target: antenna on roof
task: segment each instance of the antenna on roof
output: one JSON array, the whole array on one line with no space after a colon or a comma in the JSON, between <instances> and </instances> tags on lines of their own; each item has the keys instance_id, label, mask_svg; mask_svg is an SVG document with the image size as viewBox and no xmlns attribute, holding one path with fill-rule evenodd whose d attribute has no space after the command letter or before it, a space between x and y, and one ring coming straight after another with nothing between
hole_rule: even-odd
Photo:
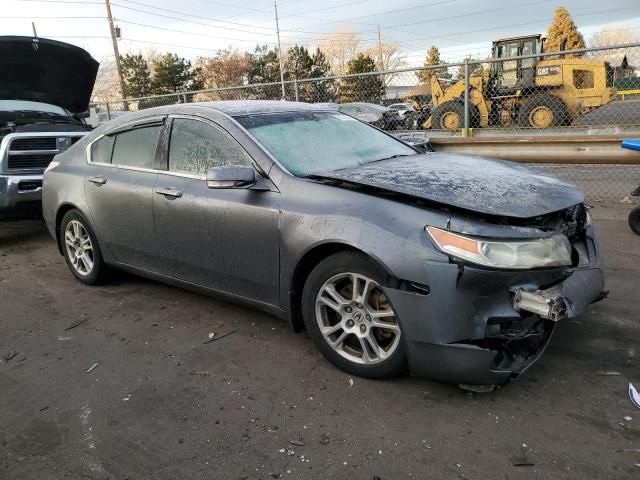
<instances>
[{"instance_id":1,"label":"antenna on roof","mask_svg":"<svg viewBox=\"0 0 640 480\"><path fill-rule=\"evenodd\" d=\"M36 39L38 37L36 29L35 22L30 22L32 23L33 35Z\"/></svg>"}]
</instances>

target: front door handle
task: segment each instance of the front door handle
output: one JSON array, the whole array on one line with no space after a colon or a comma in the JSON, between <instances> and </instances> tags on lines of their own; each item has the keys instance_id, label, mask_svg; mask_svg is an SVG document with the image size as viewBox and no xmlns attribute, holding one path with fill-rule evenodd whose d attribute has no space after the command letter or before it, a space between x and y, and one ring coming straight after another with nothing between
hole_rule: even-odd
<instances>
[{"instance_id":1,"label":"front door handle","mask_svg":"<svg viewBox=\"0 0 640 480\"><path fill-rule=\"evenodd\" d=\"M104 185L107 181L107 179L105 177L101 176L90 176L92 177L88 177L88 181L97 185Z\"/></svg>"},{"instance_id":2,"label":"front door handle","mask_svg":"<svg viewBox=\"0 0 640 480\"><path fill-rule=\"evenodd\" d=\"M183 192L174 188L156 188L155 192L166 197L176 198L180 198L183 194Z\"/></svg>"}]
</instances>

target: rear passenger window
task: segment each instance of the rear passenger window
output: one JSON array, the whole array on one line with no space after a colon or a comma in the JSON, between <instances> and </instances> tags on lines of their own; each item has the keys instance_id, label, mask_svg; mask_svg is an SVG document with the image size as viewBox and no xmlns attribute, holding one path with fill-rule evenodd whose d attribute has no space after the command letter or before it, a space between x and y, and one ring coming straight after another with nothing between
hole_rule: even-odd
<instances>
[{"instance_id":1,"label":"rear passenger window","mask_svg":"<svg viewBox=\"0 0 640 480\"><path fill-rule=\"evenodd\" d=\"M233 138L221 130L201 121L186 119L174 119L171 133L169 153L169 171L202 175L206 175L208 169L219 166L234 165L251 166L251 160L248 155Z\"/></svg>"},{"instance_id":2,"label":"rear passenger window","mask_svg":"<svg viewBox=\"0 0 640 480\"><path fill-rule=\"evenodd\" d=\"M92 144L91 149L91 161L98 163L111 163L111 159L115 137L113 136L104 136Z\"/></svg>"},{"instance_id":3,"label":"rear passenger window","mask_svg":"<svg viewBox=\"0 0 640 480\"><path fill-rule=\"evenodd\" d=\"M153 169L156 145L161 128L161 126L151 126L138 128L120 133L115 136L115 143L113 148L112 163L116 165L149 169Z\"/></svg>"}]
</instances>

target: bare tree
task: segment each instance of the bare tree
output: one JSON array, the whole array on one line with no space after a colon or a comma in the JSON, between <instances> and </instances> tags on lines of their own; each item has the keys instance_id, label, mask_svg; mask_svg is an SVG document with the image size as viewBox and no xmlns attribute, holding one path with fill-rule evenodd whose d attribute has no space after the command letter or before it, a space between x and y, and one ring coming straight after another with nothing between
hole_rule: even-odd
<instances>
[{"instance_id":1,"label":"bare tree","mask_svg":"<svg viewBox=\"0 0 640 480\"><path fill-rule=\"evenodd\" d=\"M331 68L332 74L345 74L348 70L348 63L352 60L362 51L362 42L359 35L355 32L351 26L345 25L339 25L334 32L322 36L318 38L316 43L318 48L323 52Z\"/></svg>"},{"instance_id":2,"label":"bare tree","mask_svg":"<svg viewBox=\"0 0 640 480\"><path fill-rule=\"evenodd\" d=\"M593 34L588 42L589 47L596 48L618 45L636 43L640 42L640 35L630 29L611 26L605 26L601 31ZM608 61L615 66L619 66L626 55L629 62L640 63L640 47L631 47L633 48L602 50L592 53L593 57Z\"/></svg>"},{"instance_id":3,"label":"bare tree","mask_svg":"<svg viewBox=\"0 0 640 480\"><path fill-rule=\"evenodd\" d=\"M92 100L97 102L120 99L122 95L120 91L120 86L115 63L115 58L112 56L106 56L100 62L100 66L97 75L96 80L92 94Z\"/></svg>"},{"instance_id":4,"label":"bare tree","mask_svg":"<svg viewBox=\"0 0 640 480\"><path fill-rule=\"evenodd\" d=\"M382 64L384 71L393 71L407 66L406 56L401 52L399 44L392 42L382 42L382 62L380 62L380 48L376 46L366 49L363 53L367 56L369 56L374 59L377 65ZM385 76L384 82L387 87L397 75L390 74Z\"/></svg>"}]
</instances>

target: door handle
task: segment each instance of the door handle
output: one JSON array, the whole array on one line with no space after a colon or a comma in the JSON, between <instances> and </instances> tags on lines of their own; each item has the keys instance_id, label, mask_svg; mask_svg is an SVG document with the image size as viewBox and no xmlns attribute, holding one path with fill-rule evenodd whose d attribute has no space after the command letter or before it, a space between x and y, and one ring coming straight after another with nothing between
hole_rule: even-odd
<instances>
[{"instance_id":1,"label":"door handle","mask_svg":"<svg viewBox=\"0 0 640 480\"><path fill-rule=\"evenodd\" d=\"M107 179L105 177L101 176L90 176L92 177L88 177L88 181L97 185L104 185L107 181Z\"/></svg>"},{"instance_id":2,"label":"door handle","mask_svg":"<svg viewBox=\"0 0 640 480\"><path fill-rule=\"evenodd\" d=\"M155 192L166 197L176 198L180 198L183 194L183 192L174 188L156 188Z\"/></svg>"}]
</instances>

